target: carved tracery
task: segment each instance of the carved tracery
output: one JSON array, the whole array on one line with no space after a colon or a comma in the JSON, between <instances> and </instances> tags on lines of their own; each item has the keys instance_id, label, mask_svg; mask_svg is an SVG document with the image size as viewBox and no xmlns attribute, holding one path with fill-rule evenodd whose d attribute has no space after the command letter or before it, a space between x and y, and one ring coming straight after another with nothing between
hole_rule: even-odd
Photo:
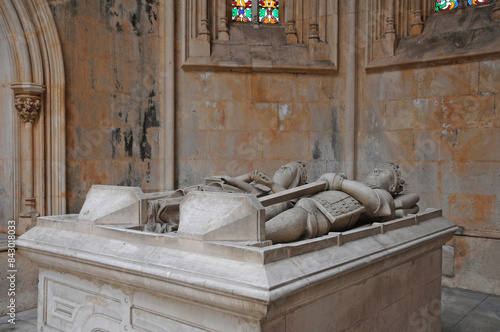
<instances>
[{"instance_id":1,"label":"carved tracery","mask_svg":"<svg viewBox=\"0 0 500 332\"><path fill-rule=\"evenodd\" d=\"M270 24L277 34L284 34L287 45L307 50L304 55L310 59L308 64L300 63L292 59L288 62L281 60L278 54L271 55L268 59L263 59L261 54L254 58L250 53L247 60L238 59L234 61L230 58L218 55L228 52L214 52L214 43L220 48L226 45L235 45L238 41L235 37L231 38L231 29L238 29L246 24L250 27L260 28L258 20L253 20L249 23L231 22L231 2L227 0L210 1L206 0L187 0L183 2L182 17L183 37L183 55L182 68L187 69L235 70L282 71L297 71L301 72L314 71L323 73L337 71L338 17L338 0L297 0L279 1L279 12L280 22L276 24ZM270 47L270 52L277 52Z\"/></svg>"},{"instance_id":2,"label":"carved tracery","mask_svg":"<svg viewBox=\"0 0 500 332\"><path fill-rule=\"evenodd\" d=\"M491 55L499 53L498 43L494 42L484 45L472 45L473 41L467 41L467 45L450 46L450 48L442 47L446 42L437 29L437 22L448 20L452 17L456 18L456 29L446 32L457 35L462 34L467 30L473 30L482 35L484 40L491 39L496 40L498 34L495 20L500 19L500 0L470 3L466 0L460 0L453 2L453 6L445 10L441 10L436 0L375 0L367 1L366 20L366 39L367 43L366 62L367 69L434 61L446 61L462 57ZM458 20L469 21L473 16L477 25L459 24ZM432 52L424 52L432 48ZM442 15L452 15L447 17ZM432 35L435 39L430 39Z\"/></svg>"}]
</instances>

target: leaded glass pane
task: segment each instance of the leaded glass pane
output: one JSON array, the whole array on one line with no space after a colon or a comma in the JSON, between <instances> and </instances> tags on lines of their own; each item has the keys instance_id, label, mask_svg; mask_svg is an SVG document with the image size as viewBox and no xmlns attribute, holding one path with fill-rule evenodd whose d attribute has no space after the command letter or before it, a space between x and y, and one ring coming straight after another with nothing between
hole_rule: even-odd
<instances>
[{"instance_id":1,"label":"leaded glass pane","mask_svg":"<svg viewBox=\"0 0 500 332\"><path fill-rule=\"evenodd\" d=\"M493 1L491 0L468 0L468 4L471 5L478 5L488 3Z\"/></svg>"},{"instance_id":2,"label":"leaded glass pane","mask_svg":"<svg viewBox=\"0 0 500 332\"><path fill-rule=\"evenodd\" d=\"M244 22L251 22L252 12L252 0L233 0L232 3L232 19L233 21Z\"/></svg>"},{"instance_id":3,"label":"leaded glass pane","mask_svg":"<svg viewBox=\"0 0 500 332\"><path fill-rule=\"evenodd\" d=\"M436 0L436 12L450 10L454 9L458 7L458 0Z\"/></svg>"},{"instance_id":4,"label":"leaded glass pane","mask_svg":"<svg viewBox=\"0 0 500 332\"><path fill-rule=\"evenodd\" d=\"M260 0L259 5L260 3L259 14L259 22L269 24L274 24L279 22L279 1L277 0Z\"/></svg>"}]
</instances>

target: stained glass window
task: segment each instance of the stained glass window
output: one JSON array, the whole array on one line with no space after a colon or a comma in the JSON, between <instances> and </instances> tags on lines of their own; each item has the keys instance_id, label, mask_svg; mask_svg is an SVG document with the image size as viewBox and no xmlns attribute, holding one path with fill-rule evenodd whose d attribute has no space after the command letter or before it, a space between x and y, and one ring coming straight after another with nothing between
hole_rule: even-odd
<instances>
[{"instance_id":1,"label":"stained glass window","mask_svg":"<svg viewBox=\"0 0 500 332\"><path fill-rule=\"evenodd\" d=\"M458 6L459 0L436 0L436 12L439 12L453 9L458 8ZM468 0L468 5L471 6L484 4L492 2L494 0Z\"/></svg>"},{"instance_id":2,"label":"stained glass window","mask_svg":"<svg viewBox=\"0 0 500 332\"><path fill-rule=\"evenodd\" d=\"M478 5L488 3L492 1L493 0L468 0L468 4L471 5Z\"/></svg>"},{"instance_id":3,"label":"stained glass window","mask_svg":"<svg viewBox=\"0 0 500 332\"><path fill-rule=\"evenodd\" d=\"M458 7L458 0L436 0L436 12L438 12L455 9L456 8Z\"/></svg>"},{"instance_id":4,"label":"stained glass window","mask_svg":"<svg viewBox=\"0 0 500 332\"><path fill-rule=\"evenodd\" d=\"M277 0L262 0L258 2L260 6L259 9L259 22L269 24L274 24L279 22L279 1Z\"/></svg>"},{"instance_id":5,"label":"stained glass window","mask_svg":"<svg viewBox=\"0 0 500 332\"><path fill-rule=\"evenodd\" d=\"M252 12L252 0L233 0L232 3L232 19L233 21L244 22L251 22Z\"/></svg>"},{"instance_id":6,"label":"stained glass window","mask_svg":"<svg viewBox=\"0 0 500 332\"><path fill-rule=\"evenodd\" d=\"M279 22L279 0L232 0L232 21L241 22L252 22L252 17L258 15L258 23L271 24L275 24ZM252 2L258 4L253 6L252 7Z\"/></svg>"}]
</instances>

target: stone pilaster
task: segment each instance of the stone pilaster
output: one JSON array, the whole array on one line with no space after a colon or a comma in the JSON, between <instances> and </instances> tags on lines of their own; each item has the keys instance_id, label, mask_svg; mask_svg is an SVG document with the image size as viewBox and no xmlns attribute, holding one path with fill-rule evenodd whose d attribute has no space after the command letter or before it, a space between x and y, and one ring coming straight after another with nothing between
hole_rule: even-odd
<instances>
[{"instance_id":1,"label":"stone pilaster","mask_svg":"<svg viewBox=\"0 0 500 332\"><path fill-rule=\"evenodd\" d=\"M20 138L21 142L20 159L21 192L22 204L22 211L19 216L19 223L21 227L20 231L25 231L33 226L39 214L36 208L36 200L34 196L34 155L33 132L33 127L36 123L42 110L42 103L43 85L35 83L24 82L22 83L16 83L11 86L14 92L14 102L15 112L19 114L21 120L20 127Z\"/></svg>"},{"instance_id":2,"label":"stone pilaster","mask_svg":"<svg viewBox=\"0 0 500 332\"><path fill-rule=\"evenodd\" d=\"M413 3L413 19L411 23L410 36L417 36L421 34L423 30L424 24L423 20L422 5L421 0L414 0Z\"/></svg>"}]
</instances>

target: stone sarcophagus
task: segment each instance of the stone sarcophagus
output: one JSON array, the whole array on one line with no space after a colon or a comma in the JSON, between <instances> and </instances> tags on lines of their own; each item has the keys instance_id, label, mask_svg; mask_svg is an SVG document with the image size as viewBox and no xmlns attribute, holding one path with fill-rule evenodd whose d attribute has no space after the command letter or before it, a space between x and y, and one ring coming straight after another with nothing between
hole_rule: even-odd
<instances>
[{"instance_id":1,"label":"stone sarcophagus","mask_svg":"<svg viewBox=\"0 0 500 332\"><path fill-rule=\"evenodd\" d=\"M294 242L276 243L266 238L265 203L251 194L200 192L186 195L179 207L180 223L177 232L156 233L143 231L147 221L145 196L139 188L97 187L89 194L81 214L38 218L38 226L20 237L17 244L21 253L39 264L38 330L48 331L305 331L368 330L440 330L441 262L441 246L452 237L457 227L441 215L441 210L428 210L383 222L376 222L345 231L330 231L319 237L304 237ZM114 206L96 211L94 204L104 205L112 196L117 198Z\"/></svg>"}]
</instances>

